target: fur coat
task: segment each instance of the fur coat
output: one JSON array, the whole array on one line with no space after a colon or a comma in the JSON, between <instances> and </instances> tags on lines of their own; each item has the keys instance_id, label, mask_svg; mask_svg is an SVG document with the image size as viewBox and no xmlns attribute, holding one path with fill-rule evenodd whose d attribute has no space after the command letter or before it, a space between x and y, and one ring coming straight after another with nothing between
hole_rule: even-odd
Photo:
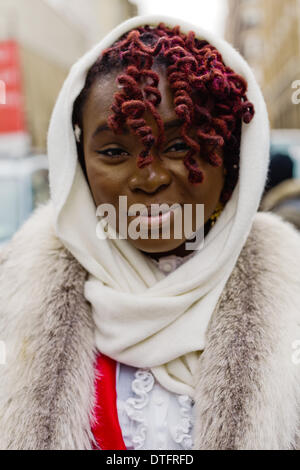
<instances>
[{"instance_id":1,"label":"fur coat","mask_svg":"<svg viewBox=\"0 0 300 470\"><path fill-rule=\"evenodd\" d=\"M205 350L200 357L196 379L194 449L300 449L300 303L300 234L278 216L270 213L257 213L250 233L209 323ZM0 449L91 449L94 399L94 369L96 353L93 338L93 323L90 306L82 294L87 273L56 237L53 225L52 205L49 203L38 208L0 254L0 340L6 349L6 362L0 366Z\"/></svg>"}]
</instances>

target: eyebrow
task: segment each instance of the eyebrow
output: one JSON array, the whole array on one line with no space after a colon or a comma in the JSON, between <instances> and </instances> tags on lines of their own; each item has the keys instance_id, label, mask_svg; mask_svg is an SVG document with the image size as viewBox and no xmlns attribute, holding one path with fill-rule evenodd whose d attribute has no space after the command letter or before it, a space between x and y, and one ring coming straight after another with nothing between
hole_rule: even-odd
<instances>
[{"instance_id":1,"label":"eyebrow","mask_svg":"<svg viewBox=\"0 0 300 470\"><path fill-rule=\"evenodd\" d=\"M164 126L165 130L169 130L174 128L181 127L182 123L182 121L178 119L174 119L164 123ZM104 124L100 124L96 129L92 135L92 138L94 138L102 132L108 131L112 131L112 130L105 122ZM129 130L128 128L124 128L124 132L125 134L129 134Z\"/></svg>"}]
</instances>

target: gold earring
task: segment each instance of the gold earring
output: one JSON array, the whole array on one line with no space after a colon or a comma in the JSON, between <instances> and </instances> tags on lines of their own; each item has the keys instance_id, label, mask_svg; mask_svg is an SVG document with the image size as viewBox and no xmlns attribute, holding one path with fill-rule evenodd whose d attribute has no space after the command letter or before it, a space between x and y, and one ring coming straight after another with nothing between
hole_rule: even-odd
<instances>
[{"instance_id":1,"label":"gold earring","mask_svg":"<svg viewBox=\"0 0 300 470\"><path fill-rule=\"evenodd\" d=\"M224 207L223 203L219 202L216 207L213 213L210 218L211 224L211 226L215 225L216 222L218 218L222 212L224 208Z\"/></svg>"}]
</instances>

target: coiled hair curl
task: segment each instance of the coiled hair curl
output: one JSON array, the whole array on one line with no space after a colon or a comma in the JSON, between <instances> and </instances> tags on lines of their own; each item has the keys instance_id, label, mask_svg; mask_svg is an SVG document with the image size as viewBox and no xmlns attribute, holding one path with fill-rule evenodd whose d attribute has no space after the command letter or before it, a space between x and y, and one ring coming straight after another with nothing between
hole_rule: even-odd
<instances>
[{"instance_id":1,"label":"coiled hair curl","mask_svg":"<svg viewBox=\"0 0 300 470\"><path fill-rule=\"evenodd\" d=\"M104 51L88 72L84 88L74 103L73 114L73 125L78 124L82 129L82 109L91 87L98 77L115 69L121 69L117 81L122 91L115 93L111 109L112 113L108 120L108 124L115 133L120 133L125 123L143 142L143 149L137 159L137 166L141 168L151 163L153 159L151 152L153 145L161 145L164 140L164 126L157 109L161 101L161 95L158 88L159 76L152 68L154 63L163 64L166 68L167 79L173 93L174 111L182 122L181 134L189 149L184 159L184 164L188 171L188 178L191 184L201 183L204 176L194 156L199 153L212 165L216 167L223 165L226 169L226 178L220 201L225 203L229 200L238 180L240 143L242 122L249 124L254 115L254 106L246 97L247 84L244 78L225 65L218 50L205 40L196 39L194 31L184 35L178 26L171 29L161 23L156 27L146 26L140 27L125 34L108 49ZM158 128L158 136L155 140L151 127L147 126L144 117L146 110L152 113ZM86 175L82 143L78 144L79 159ZM196 127L196 138L192 138L189 134L192 125ZM223 148L223 157L216 151L218 147Z\"/></svg>"}]
</instances>

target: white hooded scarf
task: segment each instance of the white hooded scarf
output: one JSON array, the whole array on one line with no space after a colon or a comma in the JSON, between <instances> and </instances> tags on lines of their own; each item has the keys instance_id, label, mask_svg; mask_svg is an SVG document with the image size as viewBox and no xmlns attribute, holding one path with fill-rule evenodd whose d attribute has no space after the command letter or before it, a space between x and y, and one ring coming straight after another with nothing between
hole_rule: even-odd
<instances>
[{"instance_id":1,"label":"white hooded scarf","mask_svg":"<svg viewBox=\"0 0 300 470\"><path fill-rule=\"evenodd\" d=\"M194 396L194 375L199 355L205 347L205 335L208 323L217 305L222 292L248 236L262 196L267 175L269 159L269 124L265 103L259 87L248 64L232 46L221 38L194 25L173 18L157 16L144 16L130 19L114 29L105 38L73 65L60 93L53 112L48 133L48 152L50 171L50 190L55 212L55 225L56 233L66 247L89 273L85 286L85 297L91 304L95 325L95 344L99 351L122 363L140 368L150 368L158 381L171 392ZM231 198L215 224L205 238L204 247L165 278L149 257L138 250L127 240L105 238L101 240L96 235L97 222L96 207L78 160L75 136L72 125L72 114L74 101L84 86L86 76L89 69L105 49L109 47L126 32L142 25L158 25L161 21L171 28L179 24L183 34L193 30L199 39L204 39L217 48L222 55L224 63L246 79L248 86L247 97L255 106L255 115L250 124L243 124L240 151L240 173L238 183Z\"/></svg>"}]
</instances>

